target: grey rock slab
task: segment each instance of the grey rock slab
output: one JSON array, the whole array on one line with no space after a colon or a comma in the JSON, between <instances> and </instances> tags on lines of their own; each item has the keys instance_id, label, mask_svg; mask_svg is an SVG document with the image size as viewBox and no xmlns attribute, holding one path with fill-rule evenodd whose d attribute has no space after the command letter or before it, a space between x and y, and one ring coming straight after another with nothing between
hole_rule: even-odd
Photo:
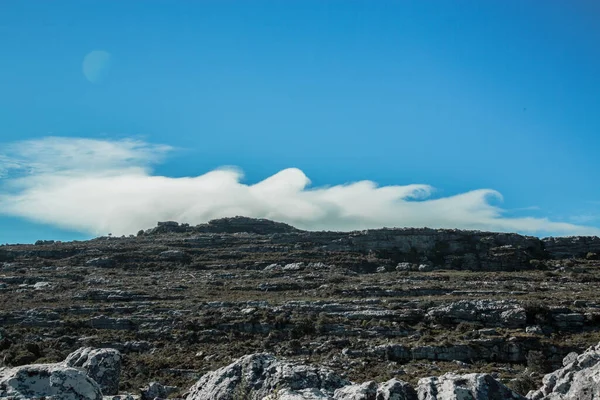
<instances>
[{"instance_id":1,"label":"grey rock slab","mask_svg":"<svg viewBox=\"0 0 600 400\"><path fill-rule=\"evenodd\" d=\"M438 377L431 377L419 379L417 391L418 395L418 400L526 400L526 398L514 392L496 380L490 374L481 374L475 373L462 375L458 375L453 373L448 373Z\"/></svg>"},{"instance_id":2,"label":"grey rock slab","mask_svg":"<svg viewBox=\"0 0 600 400\"><path fill-rule=\"evenodd\" d=\"M377 391L377 395L376 400L417 400L417 393L415 389L407 383L403 381L396 379L392 379L388 381L380 384Z\"/></svg>"},{"instance_id":3,"label":"grey rock slab","mask_svg":"<svg viewBox=\"0 0 600 400\"><path fill-rule=\"evenodd\" d=\"M177 387L173 386L166 386L161 384L157 382L151 382L145 387L141 389L141 400L152 400L156 398L166 398L173 392L177 391Z\"/></svg>"},{"instance_id":4,"label":"grey rock slab","mask_svg":"<svg viewBox=\"0 0 600 400\"><path fill-rule=\"evenodd\" d=\"M64 362L65 366L82 368L87 374L91 378L98 383L104 395L116 395L118 391L121 369L121 355L118 350L109 348L95 349L89 347L81 348L67 356Z\"/></svg>"},{"instance_id":5,"label":"grey rock slab","mask_svg":"<svg viewBox=\"0 0 600 400\"><path fill-rule=\"evenodd\" d=\"M9 398L15 400L35 399L58 400L102 400L102 393L99 385L82 370L59 364L40 364L36 365L28 365L11 368L0 368L0 398Z\"/></svg>"},{"instance_id":6,"label":"grey rock slab","mask_svg":"<svg viewBox=\"0 0 600 400\"><path fill-rule=\"evenodd\" d=\"M334 394L334 400L376 400L378 386L376 382L371 381L360 384L354 384L346 386L336 390Z\"/></svg>"},{"instance_id":7,"label":"grey rock slab","mask_svg":"<svg viewBox=\"0 0 600 400\"><path fill-rule=\"evenodd\" d=\"M229 365L205 374L190 390L186 400L202 400L206 399L219 400L233 400L235 396L250 400L262 400L265 396L273 395L276 391L286 389L297 392L307 389L316 389L329 396L333 395L334 391L339 388L350 384L350 382L342 378L328 369L315 366L305 365L281 361L269 354L259 353L241 357Z\"/></svg>"},{"instance_id":8,"label":"grey rock slab","mask_svg":"<svg viewBox=\"0 0 600 400\"><path fill-rule=\"evenodd\" d=\"M324 393L320 390L314 388L310 389L294 390L286 389L280 390L263 398L262 400L330 400L333 398Z\"/></svg>"},{"instance_id":9,"label":"grey rock slab","mask_svg":"<svg viewBox=\"0 0 600 400\"><path fill-rule=\"evenodd\" d=\"M564 367L544 376L542 383L544 385L538 390L529 392L526 397L532 400L595 400L600 399L600 344L589 348L579 356L574 353L568 354L563 360Z\"/></svg>"},{"instance_id":10,"label":"grey rock slab","mask_svg":"<svg viewBox=\"0 0 600 400\"><path fill-rule=\"evenodd\" d=\"M480 300L462 300L432 308L426 313L426 318L432 321L440 323L445 322L459 323L462 322L480 322L490 326L499 326L513 328L524 327L526 322L526 314L525 310L519 303L510 301Z\"/></svg>"}]
</instances>

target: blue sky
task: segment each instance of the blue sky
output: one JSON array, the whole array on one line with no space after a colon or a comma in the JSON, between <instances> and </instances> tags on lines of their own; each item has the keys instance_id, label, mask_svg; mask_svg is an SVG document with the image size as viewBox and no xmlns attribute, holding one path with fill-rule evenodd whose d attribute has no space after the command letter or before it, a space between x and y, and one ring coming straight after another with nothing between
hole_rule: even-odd
<instances>
[{"instance_id":1,"label":"blue sky","mask_svg":"<svg viewBox=\"0 0 600 400\"><path fill-rule=\"evenodd\" d=\"M0 242L30 242L39 239L80 239L113 232L134 233L164 217L195 223L236 212L281 219L312 230L414 225L517 231L536 235L595 234L600 231L599 139L600 72L600 3L589 1L475 1L215 1L179 2L149 1L3 1L0 5L0 172ZM84 57L96 50L111 57L95 66L91 77L84 74ZM243 171L243 178L230 171L203 181L193 179L223 166L235 166ZM382 188L396 186L395 197L357 183L368 180ZM257 189L253 185L275 175L273 179ZM114 183L128 176L126 188ZM276 204L266 200L276 195L282 200Z\"/></svg>"}]
</instances>

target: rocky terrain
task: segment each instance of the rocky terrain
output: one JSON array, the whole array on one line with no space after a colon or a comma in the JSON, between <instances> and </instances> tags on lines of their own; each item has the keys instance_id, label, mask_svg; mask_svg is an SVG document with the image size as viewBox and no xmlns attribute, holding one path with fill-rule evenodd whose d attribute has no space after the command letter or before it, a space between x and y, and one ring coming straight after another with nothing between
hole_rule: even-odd
<instances>
[{"instance_id":1,"label":"rocky terrain","mask_svg":"<svg viewBox=\"0 0 600 400\"><path fill-rule=\"evenodd\" d=\"M529 393L530 399L597 398L580 394L595 378L598 349L590 348L600 342L600 237L538 238L514 234L432 229L385 229L351 232L309 232L271 221L236 217L196 226L166 222L130 237L104 237L78 242L39 241L34 245L0 245L0 361L0 399L19 373L62 382L82 380L83 399L126 392L144 398L164 397L196 399L402 399L471 398L480 399L521 398ZM104 383L92 369L102 367L102 376L114 376ZM469 397L439 397L446 393L471 393Z\"/></svg>"}]
</instances>

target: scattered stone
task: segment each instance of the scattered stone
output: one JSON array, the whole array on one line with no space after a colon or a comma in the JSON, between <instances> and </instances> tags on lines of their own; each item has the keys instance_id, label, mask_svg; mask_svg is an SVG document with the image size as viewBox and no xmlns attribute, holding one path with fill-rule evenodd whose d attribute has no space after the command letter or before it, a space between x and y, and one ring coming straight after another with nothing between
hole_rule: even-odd
<instances>
[{"instance_id":1,"label":"scattered stone","mask_svg":"<svg viewBox=\"0 0 600 400\"><path fill-rule=\"evenodd\" d=\"M264 271L269 271L280 270L282 269L281 265L274 263L269 265L264 268Z\"/></svg>"},{"instance_id":2,"label":"scattered stone","mask_svg":"<svg viewBox=\"0 0 600 400\"><path fill-rule=\"evenodd\" d=\"M300 271L306 268L303 262L299 262L301 263L293 263L287 264L283 267L283 271Z\"/></svg>"},{"instance_id":3,"label":"scattered stone","mask_svg":"<svg viewBox=\"0 0 600 400\"><path fill-rule=\"evenodd\" d=\"M539 325L535 325L533 326L527 326L526 329L526 333L531 334L540 335L544 335L543 330Z\"/></svg>"},{"instance_id":4,"label":"scattered stone","mask_svg":"<svg viewBox=\"0 0 600 400\"><path fill-rule=\"evenodd\" d=\"M50 289L52 286L53 285L49 282L38 282L34 284L33 287L36 290L43 290Z\"/></svg>"},{"instance_id":5,"label":"scattered stone","mask_svg":"<svg viewBox=\"0 0 600 400\"><path fill-rule=\"evenodd\" d=\"M398 271L413 271L418 270L418 266L419 265L406 262L402 262L397 264L396 269Z\"/></svg>"}]
</instances>

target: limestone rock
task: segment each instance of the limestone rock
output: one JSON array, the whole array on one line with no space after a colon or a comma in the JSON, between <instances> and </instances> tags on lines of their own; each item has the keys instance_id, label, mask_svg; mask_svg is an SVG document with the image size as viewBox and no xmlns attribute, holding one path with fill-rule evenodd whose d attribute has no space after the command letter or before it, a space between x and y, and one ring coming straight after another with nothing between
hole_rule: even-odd
<instances>
[{"instance_id":1,"label":"limestone rock","mask_svg":"<svg viewBox=\"0 0 600 400\"><path fill-rule=\"evenodd\" d=\"M346 386L336 390L334 394L334 400L376 400L378 386L376 382L371 381L361 384L355 384Z\"/></svg>"},{"instance_id":2,"label":"limestone rock","mask_svg":"<svg viewBox=\"0 0 600 400\"><path fill-rule=\"evenodd\" d=\"M402 262L397 264L396 269L398 271L411 271L418 270L419 265L406 262Z\"/></svg>"},{"instance_id":3,"label":"limestone rock","mask_svg":"<svg viewBox=\"0 0 600 400\"><path fill-rule=\"evenodd\" d=\"M270 395L276 395L276 391L288 389L287 395L289 399L312 398L310 397L290 397L308 395L317 396L319 390L323 395L331 396L336 389L350 384L351 383L327 369L313 366L296 364L277 360L274 356L264 353L258 353L242 357L229 365L204 375L190 390L186 400L230 400L237 397L252 400L258 400ZM308 392L300 392L306 389L313 390ZM277 399L281 397L273 397Z\"/></svg>"},{"instance_id":4,"label":"limestone rock","mask_svg":"<svg viewBox=\"0 0 600 400\"><path fill-rule=\"evenodd\" d=\"M576 361L579 355L575 352L572 352L568 354L564 357L563 362L563 366L565 367L572 363Z\"/></svg>"},{"instance_id":5,"label":"limestone rock","mask_svg":"<svg viewBox=\"0 0 600 400\"><path fill-rule=\"evenodd\" d=\"M345 386L335 391L333 399L337 400L417 400L417 392L407 383L396 379L392 379L379 385L373 381Z\"/></svg>"},{"instance_id":6,"label":"limestone rock","mask_svg":"<svg viewBox=\"0 0 600 400\"><path fill-rule=\"evenodd\" d=\"M531 326L527 326L526 329L526 333L538 335L543 335L543 329L538 325L535 325Z\"/></svg>"},{"instance_id":7,"label":"limestone rock","mask_svg":"<svg viewBox=\"0 0 600 400\"><path fill-rule=\"evenodd\" d=\"M331 400L331 397L327 395L320 390L312 388L313 389L303 389L298 391L287 389L280 390L273 394L266 396L261 400Z\"/></svg>"},{"instance_id":8,"label":"limestone rock","mask_svg":"<svg viewBox=\"0 0 600 400\"><path fill-rule=\"evenodd\" d=\"M479 300L461 300L430 309L426 314L427 319L440 323L481 322L488 326L499 326L512 328L523 327L526 322L526 310L518 303L509 301Z\"/></svg>"},{"instance_id":9,"label":"limestone rock","mask_svg":"<svg viewBox=\"0 0 600 400\"><path fill-rule=\"evenodd\" d=\"M396 379L392 379L379 385L377 392L376 400L417 400L417 393L414 388L407 383Z\"/></svg>"},{"instance_id":10,"label":"limestone rock","mask_svg":"<svg viewBox=\"0 0 600 400\"><path fill-rule=\"evenodd\" d=\"M300 271L306 268L303 262L299 262L301 263L291 263L287 264L282 268L284 272L285 271Z\"/></svg>"},{"instance_id":11,"label":"limestone rock","mask_svg":"<svg viewBox=\"0 0 600 400\"><path fill-rule=\"evenodd\" d=\"M168 395L176 391L178 387L170 386L165 386L157 382L152 382L147 386L141 389L141 400L152 400L156 398L167 398Z\"/></svg>"},{"instance_id":12,"label":"limestone rock","mask_svg":"<svg viewBox=\"0 0 600 400\"><path fill-rule=\"evenodd\" d=\"M64 362L65 366L82 368L87 374L91 378L98 383L104 395L116 395L118 391L121 369L121 354L117 350L108 348L94 349L90 347L81 348L69 355Z\"/></svg>"},{"instance_id":13,"label":"limestone rock","mask_svg":"<svg viewBox=\"0 0 600 400\"><path fill-rule=\"evenodd\" d=\"M264 271L272 271L281 270L282 268L281 264L273 263L271 264L270 264L264 268Z\"/></svg>"},{"instance_id":14,"label":"limestone rock","mask_svg":"<svg viewBox=\"0 0 600 400\"><path fill-rule=\"evenodd\" d=\"M52 284L49 282L38 282L34 284L33 287L36 290L45 290L50 289L52 288Z\"/></svg>"},{"instance_id":15,"label":"limestone rock","mask_svg":"<svg viewBox=\"0 0 600 400\"><path fill-rule=\"evenodd\" d=\"M0 399L9 398L15 400L35 399L58 400L102 400L102 393L99 385L82 370L59 364L41 364L37 365L28 365L12 368L0 368Z\"/></svg>"},{"instance_id":16,"label":"limestone rock","mask_svg":"<svg viewBox=\"0 0 600 400\"><path fill-rule=\"evenodd\" d=\"M538 391L532 391L527 394L527 398L534 400L594 400L600 398L600 344L589 348L585 352L578 356L573 353L568 354L563 361L564 367L552 373L546 375L543 379L543 385Z\"/></svg>"},{"instance_id":17,"label":"limestone rock","mask_svg":"<svg viewBox=\"0 0 600 400\"><path fill-rule=\"evenodd\" d=\"M418 385L418 400L526 400L526 398L516 393L497 381L490 374L480 374L476 373L461 375L448 373L439 377L431 377L420 379Z\"/></svg>"}]
</instances>

